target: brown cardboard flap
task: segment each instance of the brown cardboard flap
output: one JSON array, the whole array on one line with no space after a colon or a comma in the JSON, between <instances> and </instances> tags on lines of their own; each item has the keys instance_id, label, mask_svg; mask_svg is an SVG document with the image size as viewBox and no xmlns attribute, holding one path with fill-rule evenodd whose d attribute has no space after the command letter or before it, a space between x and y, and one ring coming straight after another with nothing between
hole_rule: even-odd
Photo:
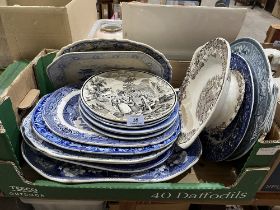
<instances>
[{"instance_id":1,"label":"brown cardboard flap","mask_svg":"<svg viewBox=\"0 0 280 210\"><path fill-rule=\"evenodd\" d=\"M96 0L83 0L81 1L72 1L66 6L67 10L69 23L71 30L72 41L76 41L87 38L90 31L94 22L97 20Z\"/></svg>"},{"instance_id":2,"label":"brown cardboard flap","mask_svg":"<svg viewBox=\"0 0 280 210\"><path fill-rule=\"evenodd\" d=\"M68 22L67 13L66 8L40 7L35 9L28 7L0 7L0 15L8 45L11 53L11 55L14 59L18 59L31 58L42 50L46 47L51 48L57 48L57 46L63 46L71 42L71 34Z\"/></svg>"},{"instance_id":3,"label":"brown cardboard flap","mask_svg":"<svg viewBox=\"0 0 280 210\"><path fill-rule=\"evenodd\" d=\"M171 85L172 83L173 87L178 88L180 87L185 77L186 73L187 70L190 64L190 62L188 61L182 61L170 60L170 63L172 67L172 72L173 72L172 76L172 80Z\"/></svg>"},{"instance_id":4,"label":"brown cardboard flap","mask_svg":"<svg viewBox=\"0 0 280 210\"><path fill-rule=\"evenodd\" d=\"M29 109L30 108L35 105L35 104L39 98L40 92L40 90L36 89L31 89L27 94L23 100L21 102L18 107L18 109L23 110Z\"/></svg>"},{"instance_id":5,"label":"brown cardboard flap","mask_svg":"<svg viewBox=\"0 0 280 210\"><path fill-rule=\"evenodd\" d=\"M5 0L5 5L10 6L16 5L25 6L49 6L62 7L68 4L71 0Z\"/></svg>"},{"instance_id":6,"label":"brown cardboard flap","mask_svg":"<svg viewBox=\"0 0 280 210\"><path fill-rule=\"evenodd\" d=\"M34 59L25 69L25 70L20 73L7 89L3 91L2 95L0 97L1 98L9 97L12 103L17 122L20 122L20 116L18 112L18 109L20 104L25 98L29 92L29 91L33 89L37 89L37 86L34 73L33 70L33 64L37 62L37 61L42 55L46 54L47 50L44 50L39 53Z\"/></svg>"}]
</instances>

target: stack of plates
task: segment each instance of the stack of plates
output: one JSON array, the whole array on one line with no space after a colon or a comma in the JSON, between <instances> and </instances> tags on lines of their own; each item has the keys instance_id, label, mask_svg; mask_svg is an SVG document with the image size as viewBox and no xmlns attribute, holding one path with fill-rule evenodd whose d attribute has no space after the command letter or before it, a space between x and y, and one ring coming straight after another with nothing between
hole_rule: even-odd
<instances>
[{"instance_id":1,"label":"stack of plates","mask_svg":"<svg viewBox=\"0 0 280 210\"><path fill-rule=\"evenodd\" d=\"M262 46L255 40L248 38L244 38L237 40L230 45L227 41L221 38L217 38L198 48L195 52L188 70L179 95L180 99L180 109L182 113L182 136L186 137L178 140L178 144L183 148L187 148L199 136L203 146L203 157L207 160L214 161L235 160L247 154L260 137L264 137L270 129L272 124L276 106L278 89L273 81L269 62L263 51Z\"/></svg>"},{"instance_id":2,"label":"stack of plates","mask_svg":"<svg viewBox=\"0 0 280 210\"><path fill-rule=\"evenodd\" d=\"M175 91L169 83L172 75L170 64L161 53L146 45L128 40L86 40L74 43L61 49L53 62L48 66L47 73L56 91L43 97L29 115L24 119L21 128L25 140L22 146L23 157L36 171L46 178L61 182L88 182L111 181L142 182L156 182L168 180L184 172L197 162L203 150L203 156L206 160L215 161L233 160L241 157L248 153L260 136L264 136L270 129L275 111L278 88L273 82L269 63L259 43L252 39L239 39L230 45L224 38L216 38L199 47L194 54L179 93L178 101Z\"/></svg>"},{"instance_id":3,"label":"stack of plates","mask_svg":"<svg viewBox=\"0 0 280 210\"><path fill-rule=\"evenodd\" d=\"M177 96L173 88L167 81L171 72L160 74L145 70L129 69L123 70L97 71L84 82L76 85L66 85L73 79L66 68L62 70L64 80L53 79L54 86L62 86L52 93L44 96L32 111L23 121L21 128L24 138L22 146L22 154L29 165L43 176L51 180L68 183L111 181L142 182L156 182L168 180L186 171L197 162L202 152L202 147L199 140L195 141L188 149L182 149L175 144L180 134L181 126ZM57 58L49 67L50 75L59 74L52 67L56 63L64 62L65 55ZM70 65L73 70L78 64L82 69L83 64L78 59L76 64L72 60ZM83 52L75 54L76 57L83 56ZM116 55L115 50L107 53ZM105 57L98 57L99 62ZM79 73L70 72L75 76ZM111 55L105 56L111 59ZM84 62L86 66L89 62ZM101 67L105 65L99 63ZM79 78L76 82L81 82Z\"/></svg>"}]
</instances>

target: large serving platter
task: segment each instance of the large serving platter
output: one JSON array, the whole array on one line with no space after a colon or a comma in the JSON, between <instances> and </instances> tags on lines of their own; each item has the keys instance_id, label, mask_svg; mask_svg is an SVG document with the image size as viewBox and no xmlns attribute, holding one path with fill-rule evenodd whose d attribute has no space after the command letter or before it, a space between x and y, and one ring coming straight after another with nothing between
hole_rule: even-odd
<instances>
[{"instance_id":1,"label":"large serving platter","mask_svg":"<svg viewBox=\"0 0 280 210\"><path fill-rule=\"evenodd\" d=\"M241 105L238 111L236 116L230 124L223 130L219 130L216 132L212 131L213 133L206 130L202 131L199 137L200 137L203 147L203 155L205 159L213 161L222 161L227 159L235 151L242 141L246 141L244 137L248 128L252 114L254 102L254 88L253 77L249 66L243 58L236 54L232 53L231 58L231 62L230 67L233 72L237 71L240 72L245 82L245 94Z\"/></svg>"},{"instance_id":2,"label":"large serving platter","mask_svg":"<svg viewBox=\"0 0 280 210\"><path fill-rule=\"evenodd\" d=\"M198 161L202 151L200 142L197 140L188 148L184 150L177 147L171 156L162 164L154 168L138 173L118 173L105 171L81 166L52 159L46 156L39 152L28 150L29 147L25 148L22 144L22 154L26 162L36 171L41 175L46 178L55 181L65 183L74 183L97 182L157 182L166 181L171 179L181 174L186 171L191 167Z\"/></svg>"},{"instance_id":3,"label":"large serving platter","mask_svg":"<svg viewBox=\"0 0 280 210\"><path fill-rule=\"evenodd\" d=\"M230 56L231 58L229 43L225 40L221 38L217 38L210 41L201 47L197 49L191 61L190 66L186 73L186 75L180 90L179 97L181 120L182 121L181 128L182 135L177 144L184 149L191 145L206 126L206 125L211 123L211 119L216 111L218 104L222 104L229 87L229 74Z\"/></svg>"},{"instance_id":4,"label":"large serving platter","mask_svg":"<svg viewBox=\"0 0 280 210\"><path fill-rule=\"evenodd\" d=\"M133 136L132 137L126 136L122 136L124 140L119 139L121 138L115 139L119 136L112 136L116 138L107 137L96 132L91 129L81 116L81 111L78 105L79 97L78 95L80 91L79 86L66 86L59 89L50 95L44 104L43 113L38 116L43 116L43 120L47 127L54 133L61 137L69 139L76 142L81 143L93 145L105 146L122 147L140 147L144 146L157 144L171 138L178 128L178 118L178 106L175 106L175 111L171 113L170 118L166 121L161 123L150 129L155 131L162 128L167 127L165 131L157 134L155 133L151 135ZM37 120L42 121L41 118ZM33 127L37 127L36 125ZM138 141L131 141L136 140Z\"/></svg>"},{"instance_id":5,"label":"large serving platter","mask_svg":"<svg viewBox=\"0 0 280 210\"><path fill-rule=\"evenodd\" d=\"M231 51L239 55L244 58L250 67L253 76L254 82L254 102L253 113L251 117L250 123L244 139L229 159L236 159L241 157L247 153L251 149L255 143L260 137L265 135L269 131L272 124L274 114L277 100L276 101L278 90L278 88L273 84L270 66L268 59L264 53L262 46L255 40L250 38L242 38L235 41L231 44Z\"/></svg>"},{"instance_id":6,"label":"large serving platter","mask_svg":"<svg viewBox=\"0 0 280 210\"><path fill-rule=\"evenodd\" d=\"M125 39L118 40L112 39L93 39L89 40L83 40L75 42L64 47L59 50L57 54L55 59L58 59L61 55L73 52L77 52L100 51L140 51L150 56L156 60L162 66L164 70L164 74L163 78L167 79L166 80L166 81L171 82L172 76L172 69L170 64L163 54L151 47L145 44Z\"/></svg>"},{"instance_id":7,"label":"large serving platter","mask_svg":"<svg viewBox=\"0 0 280 210\"><path fill-rule=\"evenodd\" d=\"M34 152L39 152L44 155L45 155L51 159L56 160L58 160L62 162L70 163L75 165L82 166L90 168L97 169L114 172L121 173L136 173L151 169L156 167L166 161L172 153L172 149L170 149L165 152L154 160L142 163L132 164L123 164L125 165L117 164L104 164L88 162L78 161L74 160L62 159L48 155L48 153L46 153L42 152L35 147L31 144L27 144L29 143L25 141L23 143L23 149L30 150ZM25 147L30 147L28 148Z\"/></svg>"},{"instance_id":8,"label":"large serving platter","mask_svg":"<svg viewBox=\"0 0 280 210\"><path fill-rule=\"evenodd\" d=\"M50 156L62 159L78 161L91 162L95 163L112 164L133 164L145 162L150 161L156 158L161 155L173 146L171 145L159 151L153 152L146 154L129 156L125 155L120 155L116 156L114 155L98 154L82 153L82 152L65 149L58 147L43 140L36 135L35 134L30 123L32 115L33 114L29 114L23 121L21 126L21 130L24 139L26 143L35 147L42 152L47 154Z\"/></svg>"},{"instance_id":9,"label":"large serving platter","mask_svg":"<svg viewBox=\"0 0 280 210\"><path fill-rule=\"evenodd\" d=\"M74 52L65 54L54 60L47 68L47 73L50 80L52 84L56 88L71 84L75 84L81 82L83 82L91 76L105 71L110 71L113 69L128 69L132 71L135 70L140 70L152 73L156 75L165 79L164 76L167 75L164 71L163 67L156 60L150 56L140 51L94 51L92 52Z\"/></svg>"},{"instance_id":10,"label":"large serving platter","mask_svg":"<svg viewBox=\"0 0 280 210\"><path fill-rule=\"evenodd\" d=\"M103 154L112 155L135 155L148 153L157 151L167 147L175 142L177 138L180 133L180 126L176 131L170 138L164 141L157 144L141 147L113 147L106 147L98 146L83 144L71 141L65 138L63 138L51 132L45 124L42 118L42 111L44 107L44 103L48 100L48 95L41 98L34 110L33 114L32 112L32 117L30 122L35 133L37 135L43 140L56 146L65 149L87 153Z\"/></svg>"},{"instance_id":11,"label":"large serving platter","mask_svg":"<svg viewBox=\"0 0 280 210\"><path fill-rule=\"evenodd\" d=\"M165 117L173 111L177 101L176 93L175 92L171 85L164 80L154 75L140 71L117 70L105 72L91 77L83 84L81 91L81 100L84 105L95 114L107 120L126 123L130 116L143 116L144 123L156 121L164 117Z\"/></svg>"}]
</instances>

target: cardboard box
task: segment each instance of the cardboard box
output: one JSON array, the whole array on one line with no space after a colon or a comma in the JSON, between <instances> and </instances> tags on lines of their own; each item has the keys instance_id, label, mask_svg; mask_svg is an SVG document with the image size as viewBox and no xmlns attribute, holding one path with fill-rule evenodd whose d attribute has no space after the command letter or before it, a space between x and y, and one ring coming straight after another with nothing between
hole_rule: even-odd
<instances>
[{"instance_id":1,"label":"cardboard box","mask_svg":"<svg viewBox=\"0 0 280 210\"><path fill-rule=\"evenodd\" d=\"M280 18L280 0L276 0L274 8L272 12L272 15L278 18Z\"/></svg>"},{"instance_id":2,"label":"cardboard box","mask_svg":"<svg viewBox=\"0 0 280 210\"><path fill-rule=\"evenodd\" d=\"M47 48L58 49L74 41L86 38L93 24L97 20L96 0L30 0L0 0L0 67L8 66L13 60L24 59L33 59L42 49Z\"/></svg>"},{"instance_id":3,"label":"cardboard box","mask_svg":"<svg viewBox=\"0 0 280 210\"><path fill-rule=\"evenodd\" d=\"M46 67L55 58L55 53L44 50L29 64L22 67L18 73L11 76L9 81L3 81L0 85L0 189L4 196L27 198L70 199L121 200L182 200L194 203L250 203L254 197L262 182L268 172L280 145L279 136L273 136L268 140L260 139L255 146L248 159L244 158L235 162L215 163L200 161L192 168L174 179L167 182L159 183L96 183L74 184L62 184L47 180L39 175L25 163L22 160L19 150L19 146L22 139L18 126L22 117L19 105L24 101L25 107L31 107L36 100L32 99L29 106L25 96L36 95L29 92L37 88L42 96L54 90L51 86L46 74ZM179 78L183 76L185 69L184 65L173 65L173 78L179 86ZM266 153L267 149L272 149L274 152ZM280 124L280 117L275 119Z\"/></svg>"}]
</instances>

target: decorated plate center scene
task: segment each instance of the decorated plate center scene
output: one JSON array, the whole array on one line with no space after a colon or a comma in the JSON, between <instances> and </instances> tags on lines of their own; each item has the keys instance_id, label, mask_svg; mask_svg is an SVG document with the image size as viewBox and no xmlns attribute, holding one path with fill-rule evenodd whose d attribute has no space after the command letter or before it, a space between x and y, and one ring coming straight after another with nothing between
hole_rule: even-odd
<instances>
[{"instance_id":1,"label":"decorated plate center scene","mask_svg":"<svg viewBox=\"0 0 280 210\"><path fill-rule=\"evenodd\" d=\"M156 76L144 72L123 70L119 70L117 71L112 71L99 74L87 80L82 88L82 99L84 104L95 114L109 120L123 122L127 122L127 118L130 116L143 116L144 122L155 121L169 114L173 110L176 103L176 95L174 90L170 84Z\"/></svg>"}]
</instances>

